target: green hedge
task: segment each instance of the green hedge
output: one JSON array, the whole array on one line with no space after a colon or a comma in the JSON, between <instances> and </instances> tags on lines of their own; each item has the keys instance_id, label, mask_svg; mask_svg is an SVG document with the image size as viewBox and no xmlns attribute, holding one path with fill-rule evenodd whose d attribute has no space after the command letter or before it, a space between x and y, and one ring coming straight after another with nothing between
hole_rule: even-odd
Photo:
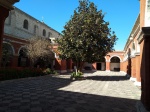
<instances>
[{"instance_id":1,"label":"green hedge","mask_svg":"<svg viewBox=\"0 0 150 112\"><path fill-rule=\"evenodd\" d=\"M57 72L56 73L53 69L53 71L49 69L46 69L42 70L44 69L30 68L1 68L0 71L0 80L8 80L22 78L28 77L32 77L41 76L49 74L56 74Z\"/></svg>"}]
</instances>

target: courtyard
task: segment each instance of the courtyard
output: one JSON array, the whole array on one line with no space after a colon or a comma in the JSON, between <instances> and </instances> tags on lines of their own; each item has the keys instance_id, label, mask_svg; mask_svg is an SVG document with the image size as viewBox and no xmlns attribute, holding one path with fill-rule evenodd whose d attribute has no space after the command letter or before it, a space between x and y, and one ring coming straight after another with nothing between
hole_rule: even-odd
<instances>
[{"instance_id":1,"label":"courtyard","mask_svg":"<svg viewBox=\"0 0 150 112\"><path fill-rule=\"evenodd\" d=\"M32 77L12 80L4 81L0 82L0 112L136 112L136 106L135 108L136 103L140 100L141 92L140 88L137 88L126 76L126 74L119 72L111 72L99 71L91 73L86 72L84 75L87 79L85 80L70 81L70 75L62 75L52 76L50 75L38 77Z\"/></svg>"}]
</instances>

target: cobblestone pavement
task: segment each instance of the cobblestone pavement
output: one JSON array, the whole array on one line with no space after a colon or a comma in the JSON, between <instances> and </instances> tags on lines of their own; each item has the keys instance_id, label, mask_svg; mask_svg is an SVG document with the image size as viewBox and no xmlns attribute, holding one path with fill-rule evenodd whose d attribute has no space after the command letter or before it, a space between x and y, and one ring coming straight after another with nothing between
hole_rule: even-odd
<instances>
[{"instance_id":1,"label":"cobblestone pavement","mask_svg":"<svg viewBox=\"0 0 150 112\"><path fill-rule=\"evenodd\" d=\"M86 80L72 81L69 79L69 75L49 76L51 75L38 77L20 79L5 81L0 82L0 112L136 112L135 104L140 98L141 91L130 81L126 78L125 74L118 72L105 72L100 71L92 73L85 73Z\"/></svg>"}]
</instances>

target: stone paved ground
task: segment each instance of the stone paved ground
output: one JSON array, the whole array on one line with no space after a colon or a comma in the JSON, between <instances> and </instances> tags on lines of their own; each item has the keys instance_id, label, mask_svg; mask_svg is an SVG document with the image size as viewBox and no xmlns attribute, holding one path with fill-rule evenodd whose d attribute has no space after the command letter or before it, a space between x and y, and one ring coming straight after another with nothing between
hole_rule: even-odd
<instances>
[{"instance_id":1,"label":"stone paved ground","mask_svg":"<svg viewBox=\"0 0 150 112\"><path fill-rule=\"evenodd\" d=\"M6 81L0 82L0 112L136 112L135 104L140 98L141 90L134 86L133 82L129 81L123 73L117 72L99 72L101 71L93 73L85 73L86 80L76 81L72 81L69 79L69 75L51 76L45 76L33 78L28 78Z\"/></svg>"}]
</instances>

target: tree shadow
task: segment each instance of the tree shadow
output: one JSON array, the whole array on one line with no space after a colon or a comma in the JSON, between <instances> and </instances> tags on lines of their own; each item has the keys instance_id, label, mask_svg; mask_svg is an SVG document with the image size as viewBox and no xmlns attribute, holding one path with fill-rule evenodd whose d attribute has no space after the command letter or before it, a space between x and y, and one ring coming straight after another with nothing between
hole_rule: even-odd
<instances>
[{"instance_id":1,"label":"tree shadow","mask_svg":"<svg viewBox=\"0 0 150 112\"><path fill-rule=\"evenodd\" d=\"M87 76L86 78L87 80L91 80L104 81L115 81L128 80L129 79L126 75L124 76Z\"/></svg>"},{"instance_id":2,"label":"tree shadow","mask_svg":"<svg viewBox=\"0 0 150 112\"><path fill-rule=\"evenodd\" d=\"M97 71L89 70L82 70L83 73L95 73Z\"/></svg>"},{"instance_id":3,"label":"tree shadow","mask_svg":"<svg viewBox=\"0 0 150 112\"><path fill-rule=\"evenodd\" d=\"M136 110L135 105L138 100L115 97L106 96L108 95L106 94L105 96L99 95L90 94L86 93L69 91L61 88L66 87L72 83L72 82L68 77L64 75L58 76L53 76L47 75L49 76L34 77L30 78L18 79L6 81L2 81L0 84L0 111L12 111L29 112L35 110L35 111L50 112L136 112ZM125 79L123 76L121 80ZM115 77L113 78L117 78L119 77ZM110 77L105 77L108 78ZM115 79L110 79L113 80Z\"/></svg>"}]
</instances>

